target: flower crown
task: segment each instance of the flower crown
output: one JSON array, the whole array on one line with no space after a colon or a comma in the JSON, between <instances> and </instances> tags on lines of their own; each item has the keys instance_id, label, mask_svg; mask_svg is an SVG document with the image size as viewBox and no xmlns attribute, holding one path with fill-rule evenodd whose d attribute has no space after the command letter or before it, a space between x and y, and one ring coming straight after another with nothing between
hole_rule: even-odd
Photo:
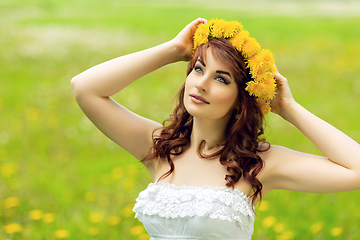
<instances>
[{"instance_id":1,"label":"flower crown","mask_svg":"<svg viewBox=\"0 0 360 240\"><path fill-rule=\"evenodd\" d=\"M222 19L211 19L207 24L203 24L198 27L194 35L194 46L193 53L201 45L206 43L215 38L223 38L228 40L242 55L246 64L246 67L250 69L250 73L252 80L246 83L246 87L245 90L248 91L250 96L255 96L263 114L267 114L271 109L270 104L270 100L274 98L276 93L276 84L273 75L276 71L276 69L273 55L268 49L262 49L256 39L249 36L249 32L243 29L243 26L238 21L226 21Z\"/></svg>"}]
</instances>

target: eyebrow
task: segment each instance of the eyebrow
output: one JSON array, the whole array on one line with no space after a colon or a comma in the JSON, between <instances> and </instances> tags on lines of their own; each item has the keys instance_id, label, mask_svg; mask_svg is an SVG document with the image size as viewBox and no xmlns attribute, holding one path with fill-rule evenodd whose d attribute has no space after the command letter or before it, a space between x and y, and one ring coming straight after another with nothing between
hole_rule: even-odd
<instances>
[{"instance_id":1,"label":"eyebrow","mask_svg":"<svg viewBox=\"0 0 360 240\"><path fill-rule=\"evenodd\" d=\"M225 71L219 70L217 70L216 73L228 75L231 79L232 78L230 73ZM196 62L200 62L205 68L206 66L206 65L200 58L196 60L198 61Z\"/></svg>"}]
</instances>

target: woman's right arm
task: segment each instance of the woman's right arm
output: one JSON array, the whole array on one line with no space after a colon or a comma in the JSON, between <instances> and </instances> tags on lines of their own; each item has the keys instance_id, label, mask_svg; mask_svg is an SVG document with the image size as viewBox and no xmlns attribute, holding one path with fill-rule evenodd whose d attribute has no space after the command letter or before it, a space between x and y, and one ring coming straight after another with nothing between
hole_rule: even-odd
<instances>
[{"instance_id":1,"label":"woman's right arm","mask_svg":"<svg viewBox=\"0 0 360 240\"><path fill-rule=\"evenodd\" d=\"M138 159L141 160L147 156L152 146L152 132L157 128L161 126L160 124L135 114L125 108L113 100L110 97L118 92L137 79L165 65L182 60L187 60L191 57L192 41L192 37L198 25L207 21L203 19L197 19L185 27L173 40L149 49L124 56L105 62L91 68L76 76L71 80L71 84L75 98L82 110L87 116L103 133Z\"/></svg>"}]
</instances>

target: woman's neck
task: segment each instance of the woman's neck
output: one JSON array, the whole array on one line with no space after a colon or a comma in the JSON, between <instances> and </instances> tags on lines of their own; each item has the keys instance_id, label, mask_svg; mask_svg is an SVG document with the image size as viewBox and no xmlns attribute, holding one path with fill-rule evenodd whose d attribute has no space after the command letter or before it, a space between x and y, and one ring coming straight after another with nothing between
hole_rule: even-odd
<instances>
[{"instance_id":1,"label":"woman's neck","mask_svg":"<svg viewBox=\"0 0 360 240\"><path fill-rule=\"evenodd\" d=\"M198 149L202 141L205 140L204 153L215 148L226 143L226 137L225 132L227 124L227 121L219 120L200 119L194 117L192 131L190 138L190 147L193 148Z\"/></svg>"}]
</instances>

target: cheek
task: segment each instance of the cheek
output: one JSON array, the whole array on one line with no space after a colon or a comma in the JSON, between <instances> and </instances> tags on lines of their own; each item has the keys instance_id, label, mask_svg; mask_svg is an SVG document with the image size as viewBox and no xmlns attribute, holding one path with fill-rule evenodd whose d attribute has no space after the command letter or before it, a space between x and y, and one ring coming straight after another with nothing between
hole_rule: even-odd
<instances>
[{"instance_id":1,"label":"cheek","mask_svg":"<svg viewBox=\"0 0 360 240\"><path fill-rule=\"evenodd\" d=\"M237 96L237 91L232 91L230 92L223 93L221 94L217 94L217 99L219 104L224 105L234 106L236 104Z\"/></svg>"}]
</instances>

